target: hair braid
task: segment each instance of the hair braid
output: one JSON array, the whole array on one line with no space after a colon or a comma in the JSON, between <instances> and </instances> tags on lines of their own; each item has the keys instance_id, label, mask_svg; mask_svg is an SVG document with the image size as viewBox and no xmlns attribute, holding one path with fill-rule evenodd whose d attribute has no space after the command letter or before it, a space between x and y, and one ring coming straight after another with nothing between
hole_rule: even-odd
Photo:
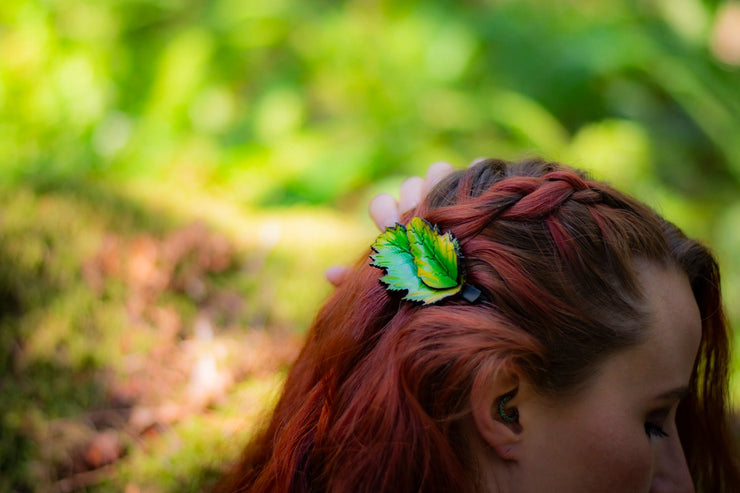
<instances>
[{"instance_id":1,"label":"hair braid","mask_svg":"<svg viewBox=\"0 0 740 493\"><path fill-rule=\"evenodd\" d=\"M405 214L403 223L418 215L457 237L462 249L465 279L483 292L480 302L472 304L453 296L432 307L399 302L398 294L386 291L364 255L353 275L333 294L314 321L305 346L286 381L285 388L266 429L253 440L231 477L222 483L222 491L426 491L474 490L468 441L462 431L472 387L483 384L491 374L510 364L520 369L543 394L562 399L574 394L593 374L597 364L616 351L640 343L649 324L635 259L678 265L688 274L703 319L702 340L691 383L692 392L677 412L679 435L698 491L740 491L737 468L731 461L727 402L728 332L722 315L719 275L711 254L639 202L570 168L538 160L512 163L488 159L443 180L416 209Z\"/></svg>"},{"instance_id":2,"label":"hair braid","mask_svg":"<svg viewBox=\"0 0 740 493\"><path fill-rule=\"evenodd\" d=\"M448 179L457 181L453 189L447 193L434 198L425 206L420 207L415 214L425 216L434 223L446 224L461 238L469 238L478 234L490 224L499 219L518 221L548 220L554 216L561 207L571 201L588 207L589 212L597 223L603 223L591 206L606 202L601 183L591 181L577 171L565 168L560 165L535 160L524 163L522 168L529 168L524 172L507 166L504 162L497 160L483 160L467 171L457 173ZM609 205L621 208L625 206L625 201L609 197ZM449 184L443 183L439 188L448 188ZM537 168L538 174L531 173L532 168ZM549 226L557 230L558 225ZM408 219L414 214L410 211ZM472 215L471 208L476 212Z\"/></svg>"},{"instance_id":3,"label":"hair braid","mask_svg":"<svg viewBox=\"0 0 740 493\"><path fill-rule=\"evenodd\" d=\"M563 170L550 172L541 177L517 178L496 184L491 189L491 194L506 193L510 199L518 198L509 208L500 213L498 217L513 220L528 220L548 217L553 214L568 201L572 200L586 205L598 203L602 200L602 193L598 190L591 187L593 183L585 180L573 171Z\"/></svg>"},{"instance_id":4,"label":"hair braid","mask_svg":"<svg viewBox=\"0 0 740 493\"><path fill-rule=\"evenodd\" d=\"M667 260L667 246L662 236L642 234L641 229L660 230L655 214L648 208L624 196L602 183L590 180L586 174L555 163L530 161L502 168L498 161L482 161L443 184L428 202L429 209L422 208L415 212L458 238L464 254L468 281L481 288L489 301L515 325L536 336L548 348L559 348L545 357L549 364L530 362L534 379L542 384L542 390L560 391L578 381L601 356L593 353L591 361L567 371L551 371L556 367L566 367L571 350L560 349L561 330L541 330L547 326L578 331L583 356L591 345L603 344L606 339L612 348L624 347L639 339L640 330L634 322L643 319L640 291L632 266L633 254L663 262Z\"/></svg>"}]
</instances>

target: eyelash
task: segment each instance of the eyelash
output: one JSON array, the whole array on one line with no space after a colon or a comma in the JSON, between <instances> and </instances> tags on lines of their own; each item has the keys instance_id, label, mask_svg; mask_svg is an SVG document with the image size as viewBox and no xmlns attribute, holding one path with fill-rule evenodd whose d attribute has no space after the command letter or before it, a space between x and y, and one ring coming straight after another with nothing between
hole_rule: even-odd
<instances>
[{"instance_id":1,"label":"eyelash","mask_svg":"<svg viewBox=\"0 0 740 493\"><path fill-rule=\"evenodd\" d=\"M664 438L669 436L664 430L663 428L657 425L650 423L645 423L645 433L651 438Z\"/></svg>"}]
</instances>

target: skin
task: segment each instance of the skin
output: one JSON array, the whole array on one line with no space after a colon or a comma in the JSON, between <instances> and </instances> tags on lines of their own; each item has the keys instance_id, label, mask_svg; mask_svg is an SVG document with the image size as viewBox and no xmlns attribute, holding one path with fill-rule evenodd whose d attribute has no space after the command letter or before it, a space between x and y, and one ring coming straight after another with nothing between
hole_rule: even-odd
<instances>
[{"instance_id":1,"label":"skin","mask_svg":"<svg viewBox=\"0 0 740 493\"><path fill-rule=\"evenodd\" d=\"M647 328L648 336L642 343L607 358L584 390L567 402L553 402L538 395L521 379L517 394L507 406L509 411L516 406L519 413L519 421L508 425L494 415L491 427L482 430L478 419L480 435L490 446L476 451L487 492L546 492L550 493L609 492L694 492L693 486L675 425L676 408L689 383L701 336L701 322L698 308L685 275L676 269L659 266L652 263L639 263L638 270L652 320Z\"/></svg>"},{"instance_id":2,"label":"skin","mask_svg":"<svg viewBox=\"0 0 740 493\"><path fill-rule=\"evenodd\" d=\"M546 491L550 493L617 492L681 493L694 491L675 424L676 410L689 382L701 337L701 322L698 308L685 274L676 269L639 261L636 266L653 321L647 328L648 337L640 344L611 356L601 366L584 390L569 402L555 402L543 398L519 375L502 372L484 396L471 396L474 418L466 427L477 466L473 482L480 491L525 493ZM448 163L436 163L429 167L425 180L414 176L402 184L398 202L391 195L379 195L369 204L370 215L379 229L394 225L402 213L416 206L428 191L454 169ZM507 405L507 412L517 409L520 418L514 423L506 423L496 416L498 398L516 389L516 395ZM327 270L327 280L338 286L347 274L347 267L335 266Z\"/></svg>"},{"instance_id":3,"label":"skin","mask_svg":"<svg viewBox=\"0 0 740 493\"><path fill-rule=\"evenodd\" d=\"M446 176L453 172L454 168L447 162L438 162L433 164L428 168L425 178L417 177L410 177L401 184L398 202L393 196L386 194L381 194L374 197L369 205L369 214L376 225L381 232L387 227L394 226L400 219L401 214L416 207L430 190ZM335 286L340 285L350 270L347 266L336 265L328 268L325 273L327 280Z\"/></svg>"}]
</instances>

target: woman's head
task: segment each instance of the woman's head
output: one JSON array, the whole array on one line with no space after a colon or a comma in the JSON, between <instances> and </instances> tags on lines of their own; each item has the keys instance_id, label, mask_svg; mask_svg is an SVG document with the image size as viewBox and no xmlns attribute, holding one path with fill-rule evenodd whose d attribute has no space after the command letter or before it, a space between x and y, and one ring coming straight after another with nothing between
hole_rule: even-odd
<instances>
[{"instance_id":1,"label":"woman's head","mask_svg":"<svg viewBox=\"0 0 740 493\"><path fill-rule=\"evenodd\" d=\"M477 430L485 443L495 451L497 457L480 447L476 456L490 476L506 487L502 491L603 492L685 492L694 491L675 421L675 415L680 401L688 390L701 337L701 318L686 276L682 271L638 260L638 280L644 300L644 311L647 315L643 329L643 341L612 353L601 360L575 394L552 398L539 396L528 380L516 380L517 396L506 403L505 412L516 405L519 420L512 425L493 418L489 410L497 395L514 385L499 377L491 379L483 391L474 392L471 402Z\"/></svg>"},{"instance_id":2,"label":"woman's head","mask_svg":"<svg viewBox=\"0 0 740 493\"><path fill-rule=\"evenodd\" d=\"M242 473L260 489L343 489L447 491L452 488L484 489L490 482L506 490L510 480L519 486L511 491L537 491L542 479L573 492L580 477L582 487L605 491L606 472L636 477L638 487L655 479L680 484L688 476L660 469L685 470L678 433L696 484L712 488L738 480L730 464L726 422L727 333L721 313L718 271L711 254L642 204L582 174L556 164L532 161L512 165L490 160L447 177L406 220L418 215L459 239L466 280L483 293L475 304L454 296L429 307L404 301L377 282L382 273L364 260L321 310L290 376L269 427L253 445L242 464ZM686 386L687 397L657 404L646 390L659 392ZM624 469L604 468L605 473L590 477L602 466L618 464L625 456L644 460L623 460ZM671 428L676 413L677 433L661 442L663 427ZM667 351L684 355L676 360L662 357ZM677 310L665 311L665 302L676 302ZM614 419L593 420L594 414L607 414ZM634 427L642 434L636 442ZM602 442L586 440L597 435Z\"/></svg>"}]
</instances>

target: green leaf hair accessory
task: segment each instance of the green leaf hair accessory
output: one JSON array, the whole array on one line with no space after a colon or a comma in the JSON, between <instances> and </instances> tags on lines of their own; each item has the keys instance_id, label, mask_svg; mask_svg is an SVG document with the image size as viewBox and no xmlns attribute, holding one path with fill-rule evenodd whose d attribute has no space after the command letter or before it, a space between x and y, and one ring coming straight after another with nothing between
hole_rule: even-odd
<instances>
[{"instance_id":1,"label":"green leaf hair accessory","mask_svg":"<svg viewBox=\"0 0 740 493\"><path fill-rule=\"evenodd\" d=\"M380 235L372 246L371 265L385 270L385 275L380 279L390 291L406 290L405 300L418 301L424 304L431 304L458 293L471 303L475 301L480 294L479 290L465 283L459 264L461 256L458 241L448 232L442 236L437 228L418 216L414 217L406 227L398 223Z\"/></svg>"}]
</instances>

